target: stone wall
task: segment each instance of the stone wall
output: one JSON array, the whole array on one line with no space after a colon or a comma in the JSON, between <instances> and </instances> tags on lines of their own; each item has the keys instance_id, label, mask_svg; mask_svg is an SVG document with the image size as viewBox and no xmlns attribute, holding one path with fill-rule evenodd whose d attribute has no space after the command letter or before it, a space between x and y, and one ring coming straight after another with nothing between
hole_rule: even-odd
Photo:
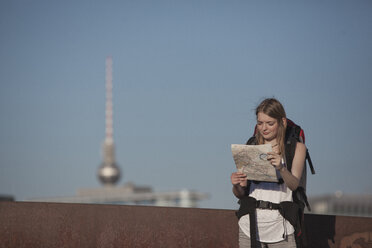
<instances>
[{"instance_id":1,"label":"stone wall","mask_svg":"<svg viewBox=\"0 0 372 248\"><path fill-rule=\"evenodd\" d=\"M210 248L222 247L231 248L238 247L238 226L234 211L230 210L134 206L112 205L75 204L22 202L0 202L0 248L45 247L49 248L78 247L82 248L103 247L107 248L114 247L193 247ZM372 218L313 215L307 214L305 217L309 246L318 248L327 247L371 247L372 241Z\"/></svg>"}]
</instances>

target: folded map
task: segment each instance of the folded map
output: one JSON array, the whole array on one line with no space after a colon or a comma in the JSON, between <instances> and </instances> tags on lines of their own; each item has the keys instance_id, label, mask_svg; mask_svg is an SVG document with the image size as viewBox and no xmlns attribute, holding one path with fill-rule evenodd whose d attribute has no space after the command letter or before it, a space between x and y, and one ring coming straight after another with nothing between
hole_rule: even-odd
<instances>
[{"instance_id":1,"label":"folded map","mask_svg":"<svg viewBox=\"0 0 372 248\"><path fill-rule=\"evenodd\" d=\"M270 144L258 145L248 145L232 144L231 147L232 152L234 161L239 172L242 172L246 174L248 180L262 181L271 182L278 182L278 176L276 170L267 159L267 153L272 151L272 148Z\"/></svg>"}]
</instances>

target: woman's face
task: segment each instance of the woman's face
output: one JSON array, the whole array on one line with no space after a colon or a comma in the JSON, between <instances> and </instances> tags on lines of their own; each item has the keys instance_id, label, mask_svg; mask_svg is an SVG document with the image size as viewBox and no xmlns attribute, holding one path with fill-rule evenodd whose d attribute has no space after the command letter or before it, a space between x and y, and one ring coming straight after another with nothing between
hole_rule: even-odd
<instances>
[{"instance_id":1,"label":"woman's face","mask_svg":"<svg viewBox=\"0 0 372 248\"><path fill-rule=\"evenodd\" d=\"M274 139L276 139L278 131L278 124L277 120L269 116L262 112L259 112L257 115L257 127L258 131L266 141L270 141Z\"/></svg>"}]
</instances>

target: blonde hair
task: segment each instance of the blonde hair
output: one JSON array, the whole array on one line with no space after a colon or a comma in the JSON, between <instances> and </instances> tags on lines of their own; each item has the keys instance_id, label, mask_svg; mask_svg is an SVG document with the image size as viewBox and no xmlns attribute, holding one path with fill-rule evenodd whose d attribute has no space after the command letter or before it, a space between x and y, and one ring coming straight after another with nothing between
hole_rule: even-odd
<instances>
[{"instance_id":1,"label":"blonde hair","mask_svg":"<svg viewBox=\"0 0 372 248\"><path fill-rule=\"evenodd\" d=\"M273 98L268 98L264 100L257 106L256 111L256 118L259 112L261 112L271 117L272 118L276 119L276 120L278 124L278 133L276 138L279 148L280 153L284 155L285 153L285 143L284 145L285 140L286 126L283 122L283 118L286 118L286 114L284 108L280 102L277 99ZM259 144L263 144L264 140L260 132L256 132L256 139L258 143Z\"/></svg>"}]
</instances>

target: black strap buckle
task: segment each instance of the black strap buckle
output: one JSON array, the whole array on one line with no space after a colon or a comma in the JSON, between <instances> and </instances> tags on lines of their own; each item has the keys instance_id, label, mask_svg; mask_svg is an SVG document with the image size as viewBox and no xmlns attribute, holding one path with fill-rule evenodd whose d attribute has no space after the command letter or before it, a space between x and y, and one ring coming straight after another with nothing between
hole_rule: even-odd
<instances>
[{"instance_id":1,"label":"black strap buckle","mask_svg":"<svg viewBox=\"0 0 372 248\"><path fill-rule=\"evenodd\" d=\"M275 209L279 209L279 204L277 204L267 201L258 200L257 202L256 200L256 208L265 209L271 209L269 210Z\"/></svg>"}]
</instances>

